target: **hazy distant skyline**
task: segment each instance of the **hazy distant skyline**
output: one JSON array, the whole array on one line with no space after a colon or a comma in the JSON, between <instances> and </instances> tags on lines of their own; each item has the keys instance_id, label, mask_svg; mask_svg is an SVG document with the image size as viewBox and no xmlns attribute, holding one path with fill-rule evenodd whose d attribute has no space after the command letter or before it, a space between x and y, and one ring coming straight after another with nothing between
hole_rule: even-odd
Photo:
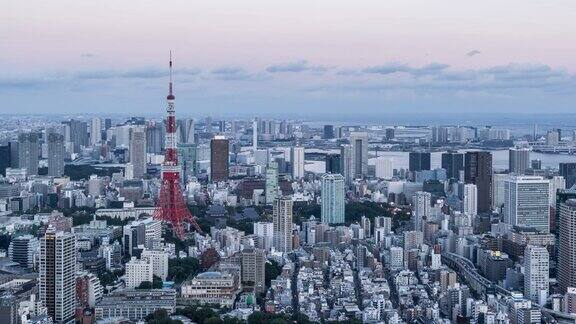
<instances>
[{"instance_id":1,"label":"hazy distant skyline","mask_svg":"<svg viewBox=\"0 0 576 324\"><path fill-rule=\"evenodd\" d=\"M55 113L87 112L162 113L167 85L167 59L169 49L175 53L177 113L221 115L282 112L317 115L403 113L573 112L576 100L576 2L569 0L502 1L488 0L474 3L454 0L430 1L391 0L357 1L234 1L79 1L31 2L7 0L0 14L0 112Z\"/></svg>"}]
</instances>

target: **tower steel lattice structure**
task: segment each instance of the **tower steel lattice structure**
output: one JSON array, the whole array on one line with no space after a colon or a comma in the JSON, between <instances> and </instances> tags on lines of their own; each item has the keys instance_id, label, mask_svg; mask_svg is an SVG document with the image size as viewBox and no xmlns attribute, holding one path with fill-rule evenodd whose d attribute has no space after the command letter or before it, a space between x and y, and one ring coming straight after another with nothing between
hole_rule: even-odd
<instances>
[{"instance_id":1,"label":"tower steel lattice structure","mask_svg":"<svg viewBox=\"0 0 576 324\"><path fill-rule=\"evenodd\" d=\"M170 224L176 235L181 239L184 235L184 222L189 222L197 231L201 232L200 226L197 223L187 207L180 185L180 168L178 164L178 157L176 144L176 126L175 109L174 105L175 97L173 93L172 68L172 57L170 52L169 71L170 78L169 87L169 93L167 97L167 111L166 126L165 149L165 158L162 167L162 184L156 208L153 215L154 219L160 220Z\"/></svg>"}]
</instances>

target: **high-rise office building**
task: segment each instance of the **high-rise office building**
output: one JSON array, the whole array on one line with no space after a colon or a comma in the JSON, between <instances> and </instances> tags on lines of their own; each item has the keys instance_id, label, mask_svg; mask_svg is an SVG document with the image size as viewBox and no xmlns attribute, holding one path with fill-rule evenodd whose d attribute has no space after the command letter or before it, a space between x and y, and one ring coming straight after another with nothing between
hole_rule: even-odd
<instances>
[{"instance_id":1,"label":"high-rise office building","mask_svg":"<svg viewBox=\"0 0 576 324\"><path fill-rule=\"evenodd\" d=\"M303 178L305 173L304 169L305 161L305 152L304 147L298 146L296 146L291 148L291 154L292 174L292 178L295 179L299 179Z\"/></svg>"},{"instance_id":2,"label":"high-rise office building","mask_svg":"<svg viewBox=\"0 0 576 324\"><path fill-rule=\"evenodd\" d=\"M276 161L272 161L266 166L265 177L265 196L266 204L273 204L276 199L278 195L278 165Z\"/></svg>"},{"instance_id":3,"label":"high-rise office building","mask_svg":"<svg viewBox=\"0 0 576 324\"><path fill-rule=\"evenodd\" d=\"M112 120L109 118L105 118L104 123L104 130L107 130L111 128L112 126Z\"/></svg>"},{"instance_id":4,"label":"high-rise office building","mask_svg":"<svg viewBox=\"0 0 576 324\"><path fill-rule=\"evenodd\" d=\"M393 162L394 162L392 158L384 157L378 157L375 162L375 175L377 178L386 179L392 179L393 175Z\"/></svg>"},{"instance_id":5,"label":"high-rise office building","mask_svg":"<svg viewBox=\"0 0 576 324\"><path fill-rule=\"evenodd\" d=\"M334 132L334 126L332 125L324 125L323 130L323 138L326 139L332 139L335 137Z\"/></svg>"},{"instance_id":6,"label":"high-rise office building","mask_svg":"<svg viewBox=\"0 0 576 324\"><path fill-rule=\"evenodd\" d=\"M340 166L341 168L340 155L338 154L328 154L327 153L325 162L326 164L326 173L341 173L341 171Z\"/></svg>"},{"instance_id":7,"label":"high-rise office building","mask_svg":"<svg viewBox=\"0 0 576 324\"><path fill-rule=\"evenodd\" d=\"M557 279L560 292L566 292L569 287L576 287L576 254L575 250L576 246L576 199L569 199L565 202L560 204L559 217L559 233L558 262Z\"/></svg>"},{"instance_id":8,"label":"high-rise office building","mask_svg":"<svg viewBox=\"0 0 576 324\"><path fill-rule=\"evenodd\" d=\"M447 178L452 179L462 180L464 179L459 179L460 173L464 168L464 155L461 153L452 152L442 153L441 160L441 167L446 170Z\"/></svg>"},{"instance_id":9,"label":"high-rise office building","mask_svg":"<svg viewBox=\"0 0 576 324\"><path fill-rule=\"evenodd\" d=\"M253 151L256 151L258 146L258 120L256 119L254 119L252 125L252 136L253 134L252 143Z\"/></svg>"},{"instance_id":10,"label":"high-rise office building","mask_svg":"<svg viewBox=\"0 0 576 324\"><path fill-rule=\"evenodd\" d=\"M537 176L511 176L505 183L505 199L503 212L505 222L513 226L530 227L545 233L549 233L550 229L549 190L549 181Z\"/></svg>"},{"instance_id":11,"label":"high-rise office building","mask_svg":"<svg viewBox=\"0 0 576 324\"><path fill-rule=\"evenodd\" d=\"M349 186L353 181L355 177L354 157L352 145L341 145L340 164L340 173L344 176L346 184Z\"/></svg>"},{"instance_id":12,"label":"high-rise office building","mask_svg":"<svg viewBox=\"0 0 576 324\"><path fill-rule=\"evenodd\" d=\"M29 133L23 133L19 134L18 138L19 168L26 169L28 175L38 175L38 157L39 151L38 134L33 132Z\"/></svg>"},{"instance_id":13,"label":"high-rise office building","mask_svg":"<svg viewBox=\"0 0 576 324\"><path fill-rule=\"evenodd\" d=\"M178 161L182 168L182 180L186 183L193 177L195 176L196 160L196 152L197 148L195 144L184 143L180 143L177 145L178 155Z\"/></svg>"},{"instance_id":14,"label":"high-rise office building","mask_svg":"<svg viewBox=\"0 0 576 324\"><path fill-rule=\"evenodd\" d=\"M566 184L565 179L561 176L553 176L550 180L549 178L550 184L550 191L549 198L550 206L552 207L556 207L557 197L557 195L558 191L567 189L566 188Z\"/></svg>"},{"instance_id":15,"label":"high-rise office building","mask_svg":"<svg viewBox=\"0 0 576 324\"><path fill-rule=\"evenodd\" d=\"M58 232L50 225L47 230L45 235L40 242L39 271L39 296L55 323L67 323L74 319L76 300L76 244L75 235L68 233Z\"/></svg>"},{"instance_id":16,"label":"high-rise office building","mask_svg":"<svg viewBox=\"0 0 576 324\"><path fill-rule=\"evenodd\" d=\"M49 132L47 136L48 148L48 175L55 177L61 177L64 173L64 155L65 151L64 144L64 136L61 134L53 132Z\"/></svg>"},{"instance_id":17,"label":"high-rise office building","mask_svg":"<svg viewBox=\"0 0 576 324\"><path fill-rule=\"evenodd\" d=\"M99 117L95 117L91 119L90 136L90 144L94 146L95 145L100 143L102 138L101 133L102 133L101 128L102 130L102 122L100 118Z\"/></svg>"},{"instance_id":18,"label":"high-rise office building","mask_svg":"<svg viewBox=\"0 0 576 324\"><path fill-rule=\"evenodd\" d=\"M195 143L195 124L193 119L183 119L177 121L178 125L177 124L178 129L179 143L184 143L191 144Z\"/></svg>"},{"instance_id":19,"label":"high-rise office building","mask_svg":"<svg viewBox=\"0 0 576 324\"><path fill-rule=\"evenodd\" d=\"M528 245L524 252L524 297L539 305L545 305L547 299L549 294L549 254L546 248L541 246Z\"/></svg>"},{"instance_id":20,"label":"high-rise office building","mask_svg":"<svg viewBox=\"0 0 576 324\"><path fill-rule=\"evenodd\" d=\"M165 134L164 125L161 123L155 123L153 124L149 124L146 128L146 152L154 154L161 154L164 147L164 140Z\"/></svg>"},{"instance_id":21,"label":"high-rise office building","mask_svg":"<svg viewBox=\"0 0 576 324\"><path fill-rule=\"evenodd\" d=\"M343 176L339 174L324 174L321 178L321 222L328 224L341 224L345 222L345 180Z\"/></svg>"},{"instance_id":22,"label":"high-rise office building","mask_svg":"<svg viewBox=\"0 0 576 324\"><path fill-rule=\"evenodd\" d=\"M368 132L350 132L350 145L352 146L353 158L354 176L360 178L367 174L368 164Z\"/></svg>"},{"instance_id":23,"label":"high-rise office building","mask_svg":"<svg viewBox=\"0 0 576 324\"><path fill-rule=\"evenodd\" d=\"M5 176L6 174L6 168L10 168L11 166L11 151L10 144L5 144L7 145L0 145L0 175Z\"/></svg>"},{"instance_id":24,"label":"high-rise office building","mask_svg":"<svg viewBox=\"0 0 576 324\"><path fill-rule=\"evenodd\" d=\"M73 153L80 153L82 147L88 145L88 130L87 123L85 122L72 119L72 120L65 122L64 124L68 125L70 129L69 134L69 141L73 144Z\"/></svg>"},{"instance_id":25,"label":"high-rise office building","mask_svg":"<svg viewBox=\"0 0 576 324\"><path fill-rule=\"evenodd\" d=\"M222 181L227 181L229 173L229 140L222 136L215 136L211 141L210 145L211 159L210 163L211 171L211 181L217 182Z\"/></svg>"},{"instance_id":26,"label":"high-rise office building","mask_svg":"<svg viewBox=\"0 0 576 324\"><path fill-rule=\"evenodd\" d=\"M492 209L499 210L503 205L505 200L504 191L505 186L505 182L510 176L508 173L504 174L494 173L492 176Z\"/></svg>"},{"instance_id":27,"label":"high-rise office building","mask_svg":"<svg viewBox=\"0 0 576 324\"><path fill-rule=\"evenodd\" d=\"M527 148L509 148L509 172L514 173L519 175L523 175L530 166L530 150Z\"/></svg>"},{"instance_id":28,"label":"high-rise office building","mask_svg":"<svg viewBox=\"0 0 576 324\"><path fill-rule=\"evenodd\" d=\"M241 253L241 277L243 282L252 282L256 291L261 293L266 291L265 278L265 268L266 258L264 250L256 248L244 248Z\"/></svg>"},{"instance_id":29,"label":"high-rise office building","mask_svg":"<svg viewBox=\"0 0 576 324\"><path fill-rule=\"evenodd\" d=\"M566 188L570 188L576 184L576 162L570 162L568 163L559 163L559 175L563 177L566 181Z\"/></svg>"},{"instance_id":30,"label":"high-rise office building","mask_svg":"<svg viewBox=\"0 0 576 324\"><path fill-rule=\"evenodd\" d=\"M490 152L482 151L476 151L472 152L466 152L464 165L465 183L471 183L477 185L478 199L478 212L482 213L491 211L492 199L491 200L492 186L492 155Z\"/></svg>"},{"instance_id":31,"label":"high-rise office building","mask_svg":"<svg viewBox=\"0 0 576 324\"><path fill-rule=\"evenodd\" d=\"M11 261L17 263L24 268L33 269L35 265L35 261L37 256L37 251L39 246L39 242L37 238L31 235L24 235L13 238L10 243L8 251L9 257Z\"/></svg>"},{"instance_id":32,"label":"high-rise office building","mask_svg":"<svg viewBox=\"0 0 576 324\"><path fill-rule=\"evenodd\" d=\"M431 194L427 192L422 191L418 191L413 195L412 200L412 220L414 227L414 231L422 231L422 227L426 220L431 214Z\"/></svg>"},{"instance_id":33,"label":"high-rise office building","mask_svg":"<svg viewBox=\"0 0 576 324\"><path fill-rule=\"evenodd\" d=\"M147 173L147 169L146 164L147 164L146 147L146 138L145 131L141 128L134 128L131 134L130 145L130 162L133 166L133 174L134 178L139 179L143 177Z\"/></svg>"},{"instance_id":34,"label":"high-rise office building","mask_svg":"<svg viewBox=\"0 0 576 324\"><path fill-rule=\"evenodd\" d=\"M465 184L464 187L463 211L463 213L473 218L477 215L477 189L476 185L472 184Z\"/></svg>"},{"instance_id":35,"label":"high-rise office building","mask_svg":"<svg viewBox=\"0 0 576 324\"><path fill-rule=\"evenodd\" d=\"M292 243L293 211L293 202L291 197L277 197L273 206L273 222L274 226L273 245L276 251L287 253L293 250Z\"/></svg>"},{"instance_id":36,"label":"high-rise office building","mask_svg":"<svg viewBox=\"0 0 576 324\"><path fill-rule=\"evenodd\" d=\"M428 152L410 152L409 155L409 171L416 172L414 171L430 170L431 162L431 154Z\"/></svg>"}]
</instances>

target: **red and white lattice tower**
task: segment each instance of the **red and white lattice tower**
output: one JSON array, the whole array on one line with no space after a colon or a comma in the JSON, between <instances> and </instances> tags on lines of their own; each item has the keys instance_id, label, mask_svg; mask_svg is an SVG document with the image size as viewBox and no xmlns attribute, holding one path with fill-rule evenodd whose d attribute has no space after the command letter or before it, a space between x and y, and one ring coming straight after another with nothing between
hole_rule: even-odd
<instances>
[{"instance_id":1,"label":"red and white lattice tower","mask_svg":"<svg viewBox=\"0 0 576 324\"><path fill-rule=\"evenodd\" d=\"M181 239L184 235L184 222L190 222L200 233L201 230L188 209L181 190L180 183L180 169L178 163L178 159L176 143L176 123L174 103L175 97L173 94L172 71L172 58L170 52L170 59L169 68L170 72L169 93L167 97L167 113L166 126L165 149L165 159L162 168L162 184L157 205L153 217L156 219L169 223L172 227L176 235Z\"/></svg>"}]
</instances>

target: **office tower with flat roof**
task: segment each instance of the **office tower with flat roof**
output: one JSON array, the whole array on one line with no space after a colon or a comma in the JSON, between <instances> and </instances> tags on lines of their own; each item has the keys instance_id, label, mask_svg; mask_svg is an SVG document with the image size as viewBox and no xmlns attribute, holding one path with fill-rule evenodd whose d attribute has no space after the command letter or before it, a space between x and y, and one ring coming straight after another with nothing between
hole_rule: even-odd
<instances>
[{"instance_id":1,"label":"office tower with flat roof","mask_svg":"<svg viewBox=\"0 0 576 324\"><path fill-rule=\"evenodd\" d=\"M292 171L292 178L295 179L299 179L303 178L305 173L304 169L305 163L305 151L304 147L298 146L296 146L291 148L291 154L290 159L291 157Z\"/></svg>"},{"instance_id":2,"label":"office tower with flat roof","mask_svg":"<svg viewBox=\"0 0 576 324\"><path fill-rule=\"evenodd\" d=\"M394 161L392 158L384 157L378 157L375 162L375 177L383 179L388 179L386 180L392 179L393 175L393 169L394 171L393 165Z\"/></svg>"},{"instance_id":3,"label":"office tower with flat roof","mask_svg":"<svg viewBox=\"0 0 576 324\"><path fill-rule=\"evenodd\" d=\"M195 143L195 124L193 119L188 118L186 119L182 119L177 121L178 142L181 143L186 143L191 144Z\"/></svg>"},{"instance_id":4,"label":"office tower with flat roof","mask_svg":"<svg viewBox=\"0 0 576 324\"><path fill-rule=\"evenodd\" d=\"M569 287L576 287L576 199L569 199L560 204L559 217L560 224L559 229L558 265L557 276L558 285L561 292L566 292Z\"/></svg>"},{"instance_id":5,"label":"office tower with flat roof","mask_svg":"<svg viewBox=\"0 0 576 324\"><path fill-rule=\"evenodd\" d=\"M431 194L427 192L421 191L417 191L412 198L412 219L415 232L416 231L422 231L422 227L426 220L431 214Z\"/></svg>"},{"instance_id":6,"label":"office tower with flat roof","mask_svg":"<svg viewBox=\"0 0 576 324\"><path fill-rule=\"evenodd\" d=\"M293 248L292 245L293 210L293 202L291 197L283 196L284 197L279 197L274 201L273 210L273 222L274 226L273 245L276 251L286 253L291 252Z\"/></svg>"},{"instance_id":7,"label":"office tower with flat roof","mask_svg":"<svg viewBox=\"0 0 576 324\"><path fill-rule=\"evenodd\" d=\"M88 145L88 127L86 122L81 121L73 119L69 121L63 123L68 125L70 129L69 134L70 138L69 139L73 146L73 153L81 153L81 147L84 147Z\"/></svg>"},{"instance_id":8,"label":"office tower with flat roof","mask_svg":"<svg viewBox=\"0 0 576 324\"><path fill-rule=\"evenodd\" d=\"M343 176L339 174L324 174L321 178L321 222L328 224L343 224L345 221L345 181Z\"/></svg>"},{"instance_id":9,"label":"office tower with flat roof","mask_svg":"<svg viewBox=\"0 0 576 324\"><path fill-rule=\"evenodd\" d=\"M196 156L196 152L197 148L195 144L185 143L179 143L177 146L179 164L181 165L182 169L182 180L186 183L195 176Z\"/></svg>"},{"instance_id":10,"label":"office tower with flat roof","mask_svg":"<svg viewBox=\"0 0 576 324\"><path fill-rule=\"evenodd\" d=\"M410 152L409 155L409 171L416 172L414 171L430 170L431 166L431 154L428 152Z\"/></svg>"},{"instance_id":11,"label":"office tower with flat roof","mask_svg":"<svg viewBox=\"0 0 576 324\"><path fill-rule=\"evenodd\" d=\"M28 133L23 133L19 134L18 138L19 168L26 169L28 175L38 175L38 155L39 143L38 134L33 132Z\"/></svg>"},{"instance_id":12,"label":"office tower with flat roof","mask_svg":"<svg viewBox=\"0 0 576 324\"><path fill-rule=\"evenodd\" d=\"M545 233L550 233L549 185L549 181L537 176L511 176L505 183L505 199L503 212L504 214L504 221L512 226L529 227Z\"/></svg>"},{"instance_id":13,"label":"office tower with flat roof","mask_svg":"<svg viewBox=\"0 0 576 324\"><path fill-rule=\"evenodd\" d=\"M441 160L441 168L446 169L447 179L453 179L462 180L464 179L459 179L460 173L464 168L464 156L462 153L452 152L442 153Z\"/></svg>"},{"instance_id":14,"label":"office tower with flat roof","mask_svg":"<svg viewBox=\"0 0 576 324\"><path fill-rule=\"evenodd\" d=\"M341 145L340 164L340 174L342 174L345 180L347 186L351 185L355 177L354 170L355 170L354 163L354 158L353 149L352 145Z\"/></svg>"},{"instance_id":15,"label":"office tower with flat roof","mask_svg":"<svg viewBox=\"0 0 576 324\"><path fill-rule=\"evenodd\" d=\"M147 173L146 138L145 132L141 127L137 127L132 130L130 142L130 162L133 166L133 174L134 178L139 179L143 177Z\"/></svg>"},{"instance_id":16,"label":"office tower with flat roof","mask_svg":"<svg viewBox=\"0 0 576 324\"><path fill-rule=\"evenodd\" d=\"M61 177L64 173L64 156L65 152L64 143L64 137L61 133L49 132L47 136L48 148L48 175L55 177Z\"/></svg>"},{"instance_id":17,"label":"office tower with flat roof","mask_svg":"<svg viewBox=\"0 0 576 324\"><path fill-rule=\"evenodd\" d=\"M352 147L353 156L354 176L360 178L367 175L368 163L368 132L350 132L350 144Z\"/></svg>"},{"instance_id":18,"label":"office tower with flat roof","mask_svg":"<svg viewBox=\"0 0 576 324\"><path fill-rule=\"evenodd\" d=\"M335 137L334 132L334 126L332 125L324 125L323 130L323 138L326 139L332 139Z\"/></svg>"},{"instance_id":19,"label":"office tower with flat roof","mask_svg":"<svg viewBox=\"0 0 576 324\"><path fill-rule=\"evenodd\" d=\"M161 123L152 123L146 126L146 152L154 154L161 154L163 150L164 146L165 128Z\"/></svg>"},{"instance_id":20,"label":"office tower with flat roof","mask_svg":"<svg viewBox=\"0 0 576 324\"><path fill-rule=\"evenodd\" d=\"M265 172L265 196L266 204L273 204L278 195L278 165L276 161L271 161L267 166Z\"/></svg>"},{"instance_id":21,"label":"office tower with flat roof","mask_svg":"<svg viewBox=\"0 0 576 324\"><path fill-rule=\"evenodd\" d=\"M559 175L563 177L566 181L566 188L571 188L575 183L576 185L576 162L571 162L567 163L559 163Z\"/></svg>"},{"instance_id":22,"label":"office tower with flat roof","mask_svg":"<svg viewBox=\"0 0 576 324\"><path fill-rule=\"evenodd\" d=\"M7 145L0 145L0 175L5 176L6 176L6 168L10 168L11 166L11 151L10 144L5 144Z\"/></svg>"},{"instance_id":23,"label":"office tower with flat roof","mask_svg":"<svg viewBox=\"0 0 576 324\"><path fill-rule=\"evenodd\" d=\"M464 187L463 211L464 214L469 216L473 218L477 216L477 189L476 185L472 184L465 184Z\"/></svg>"},{"instance_id":24,"label":"office tower with flat roof","mask_svg":"<svg viewBox=\"0 0 576 324\"><path fill-rule=\"evenodd\" d=\"M76 300L76 244L75 235L68 233L58 232L51 226L49 226L44 237L40 241L39 270L39 297L42 302L55 323L67 323L74 319Z\"/></svg>"},{"instance_id":25,"label":"office tower with flat roof","mask_svg":"<svg viewBox=\"0 0 576 324\"><path fill-rule=\"evenodd\" d=\"M528 245L524 252L524 297L539 305L545 305L549 294L549 254L547 248L540 246Z\"/></svg>"},{"instance_id":26,"label":"office tower with flat roof","mask_svg":"<svg viewBox=\"0 0 576 324\"><path fill-rule=\"evenodd\" d=\"M210 161L211 181L215 182L224 181L228 181L229 169L229 140L222 136L215 136L211 141L210 145L211 159Z\"/></svg>"},{"instance_id":27,"label":"office tower with flat roof","mask_svg":"<svg viewBox=\"0 0 576 324\"><path fill-rule=\"evenodd\" d=\"M91 119L90 136L90 143L92 146L96 145L100 143L102 138L101 133L102 126L102 122L100 118L99 117L95 117Z\"/></svg>"},{"instance_id":28,"label":"office tower with flat roof","mask_svg":"<svg viewBox=\"0 0 576 324\"><path fill-rule=\"evenodd\" d=\"M500 210L504 203L504 191L505 181L511 176L508 174L500 174L496 173L492 175L492 210Z\"/></svg>"},{"instance_id":29,"label":"office tower with flat roof","mask_svg":"<svg viewBox=\"0 0 576 324\"><path fill-rule=\"evenodd\" d=\"M33 269L35 265L35 261L37 256L37 251L39 246L39 242L37 238L31 235L24 235L13 238L10 243L8 251L8 254L11 261L17 263L24 268Z\"/></svg>"},{"instance_id":30,"label":"office tower with flat roof","mask_svg":"<svg viewBox=\"0 0 576 324\"><path fill-rule=\"evenodd\" d=\"M326 173L340 173L341 171L340 166L340 155L338 154L328 154L327 153L325 162L326 164Z\"/></svg>"},{"instance_id":31,"label":"office tower with flat roof","mask_svg":"<svg viewBox=\"0 0 576 324\"><path fill-rule=\"evenodd\" d=\"M549 179L550 183L550 193L549 198L550 206L555 208L556 207L557 195L558 191L567 189L566 188L566 184L565 179L561 176L553 176L553 177Z\"/></svg>"},{"instance_id":32,"label":"office tower with flat roof","mask_svg":"<svg viewBox=\"0 0 576 324\"><path fill-rule=\"evenodd\" d=\"M465 183L471 183L477 185L478 199L478 213L490 212L492 203L491 195L492 191L492 155L490 152L482 151L475 151L473 152L466 152L465 156L464 169Z\"/></svg>"},{"instance_id":33,"label":"office tower with flat roof","mask_svg":"<svg viewBox=\"0 0 576 324\"><path fill-rule=\"evenodd\" d=\"M107 130L111 128L112 126L112 122L111 118L105 118L104 123L104 129Z\"/></svg>"},{"instance_id":34,"label":"office tower with flat roof","mask_svg":"<svg viewBox=\"0 0 576 324\"><path fill-rule=\"evenodd\" d=\"M266 260L265 251L261 249L255 248L244 248L241 253L241 277L243 282L249 282L253 283L254 287L257 292L261 293L266 291L265 278L265 266Z\"/></svg>"},{"instance_id":35,"label":"office tower with flat roof","mask_svg":"<svg viewBox=\"0 0 576 324\"><path fill-rule=\"evenodd\" d=\"M514 173L518 175L523 175L530 166L530 150L527 148L515 148L509 148L509 172Z\"/></svg>"}]
</instances>

